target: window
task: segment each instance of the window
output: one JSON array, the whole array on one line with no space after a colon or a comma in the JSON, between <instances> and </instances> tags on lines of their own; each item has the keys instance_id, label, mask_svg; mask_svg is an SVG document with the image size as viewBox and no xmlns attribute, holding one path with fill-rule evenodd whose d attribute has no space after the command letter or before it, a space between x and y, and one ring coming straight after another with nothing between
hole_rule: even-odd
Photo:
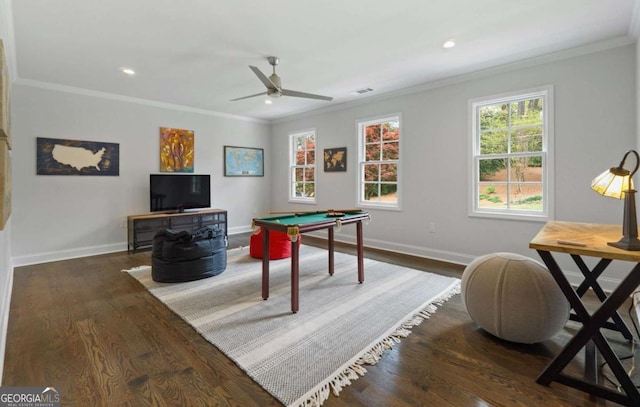
<instances>
[{"instance_id":1,"label":"window","mask_svg":"<svg viewBox=\"0 0 640 407\"><path fill-rule=\"evenodd\" d=\"M552 217L551 183L553 178L552 133L553 126L552 87L543 88L470 102L472 122L471 128L473 147L471 215L521 219L546 220Z\"/></svg>"},{"instance_id":2,"label":"window","mask_svg":"<svg viewBox=\"0 0 640 407\"><path fill-rule=\"evenodd\" d=\"M400 208L400 115L395 115L388 117L376 118L358 122L358 187L359 191L358 206L388 208Z\"/></svg>"},{"instance_id":3,"label":"window","mask_svg":"<svg viewBox=\"0 0 640 407\"><path fill-rule=\"evenodd\" d=\"M290 135L290 201L316 203L315 194L316 148L316 140L315 129Z\"/></svg>"}]
</instances>

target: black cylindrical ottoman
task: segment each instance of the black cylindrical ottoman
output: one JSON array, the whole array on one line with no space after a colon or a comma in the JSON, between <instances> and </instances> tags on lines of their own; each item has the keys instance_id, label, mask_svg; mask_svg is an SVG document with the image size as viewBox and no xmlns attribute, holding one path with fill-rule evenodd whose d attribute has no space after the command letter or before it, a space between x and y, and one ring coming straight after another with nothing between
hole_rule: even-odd
<instances>
[{"instance_id":1,"label":"black cylindrical ottoman","mask_svg":"<svg viewBox=\"0 0 640 407\"><path fill-rule=\"evenodd\" d=\"M181 282L197 280L218 275L226 269L226 236L220 231L208 227L199 230L192 234L185 231L181 232L176 232L168 229L158 233L154 236L152 250L152 279L157 282Z\"/></svg>"}]
</instances>

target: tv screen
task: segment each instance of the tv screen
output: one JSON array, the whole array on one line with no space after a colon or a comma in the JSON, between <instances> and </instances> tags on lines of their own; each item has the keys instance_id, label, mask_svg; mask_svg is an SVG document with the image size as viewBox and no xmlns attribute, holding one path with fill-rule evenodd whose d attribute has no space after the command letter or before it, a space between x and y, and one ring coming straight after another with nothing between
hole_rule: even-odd
<instances>
[{"instance_id":1,"label":"tv screen","mask_svg":"<svg viewBox=\"0 0 640 407\"><path fill-rule=\"evenodd\" d=\"M173 174L150 174L150 209L152 212L165 211L176 211L181 212L187 209L204 208L208 208L211 206L210 183L210 175L187 174L183 175Z\"/></svg>"}]
</instances>

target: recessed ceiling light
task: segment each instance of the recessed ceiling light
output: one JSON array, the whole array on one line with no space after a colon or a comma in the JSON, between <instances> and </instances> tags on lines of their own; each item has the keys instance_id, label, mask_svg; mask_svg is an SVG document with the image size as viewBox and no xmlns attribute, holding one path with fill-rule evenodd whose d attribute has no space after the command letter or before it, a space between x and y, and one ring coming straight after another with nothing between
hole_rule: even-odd
<instances>
[{"instance_id":1,"label":"recessed ceiling light","mask_svg":"<svg viewBox=\"0 0 640 407\"><path fill-rule=\"evenodd\" d=\"M269 105L273 103L272 100L268 99L267 98L264 102L265 104L269 104Z\"/></svg>"},{"instance_id":2,"label":"recessed ceiling light","mask_svg":"<svg viewBox=\"0 0 640 407\"><path fill-rule=\"evenodd\" d=\"M121 68L121 71L125 74L132 76L135 75L135 71L133 69L124 67L125 68Z\"/></svg>"},{"instance_id":3,"label":"recessed ceiling light","mask_svg":"<svg viewBox=\"0 0 640 407\"><path fill-rule=\"evenodd\" d=\"M456 44L454 39L450 39L448 40L442 44L442 47L446 49L449 49L455 47Z\"/></svg>"}]
</instances>

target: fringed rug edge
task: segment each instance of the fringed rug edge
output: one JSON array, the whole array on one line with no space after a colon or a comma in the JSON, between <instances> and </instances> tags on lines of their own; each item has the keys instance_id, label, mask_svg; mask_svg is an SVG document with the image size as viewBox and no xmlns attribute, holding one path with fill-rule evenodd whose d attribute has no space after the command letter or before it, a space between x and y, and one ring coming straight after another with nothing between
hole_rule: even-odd
<instances>
[{"instance_id":1,"label":"fringed rug edge","mask_svg":"<svg viewBox=\"0 0 640 407\"><path fill-rule=\"evenodd\" d=\"M410 334L412 328L421 324L425 319L429 319L437 310L441 306L455 295L460 294L461 290L461 282L458 278L454 280L451 285L439 295L428 301L408 314L409 316L390 329L390 333L382 336L365 349L339 368L331 375L287 407L320 407L329 397L331 392L337 397L342 389L352 384L352 382L365 375L367 371L364 365L376 365L386 350L390 350L404 338ZM175 314L186 322L199 334L204 337L204 333L182 317L170 306L164 303L156 294L149 290L150 293ZM152 268L146 264L128 269L121 272L131 272L140 271L145 268ZM250 373L245 370L230 356L225 354L243 371L255 380ZM244 247L228 250L228 255L232 252L241 252ZM135 279L144 286L142 282L133 276L130 276Z\"/></svg>"},{"instance_id":2,"label":"fringed rug edge","mask_svg":"<svg viewBox=\"0 0 640 407\"><path fill-rule=\"evenodd\" d=\"M410 329L421 324L425 319L429 319L437 310L441 306L455 295L460 294L461 290L461 281L457 278L449 288L440 295L418 308L418 310L410 313L410 317L399 323L393 328L391 333L378 340L374 341L374 344L368 347L338 369L330 376L297 400L287 407L320 407L329 397L331 391L337 397L341 390L368 372L363 365L376 365L386 350L391 350L394 346L411 333Z\"/></svg>"}]
</instances>

